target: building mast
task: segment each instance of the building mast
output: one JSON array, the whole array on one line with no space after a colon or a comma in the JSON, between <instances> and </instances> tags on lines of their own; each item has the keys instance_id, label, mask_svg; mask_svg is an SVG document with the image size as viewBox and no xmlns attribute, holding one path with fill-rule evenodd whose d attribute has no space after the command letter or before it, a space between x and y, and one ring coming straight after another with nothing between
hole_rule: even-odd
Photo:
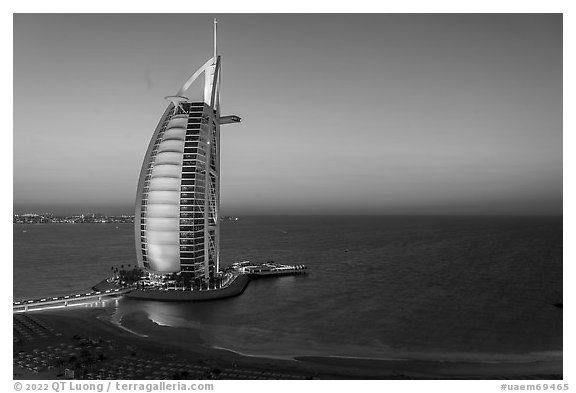
<instances>
[{"instance_id":1,"label":"building mast","mask_svg":"<svg viewBox=\"0 0 576 393\"><path fill-rule=\"evenodd\" d=\"M213 33L214 47L213 64L216 64L217 60L217 20L215 17L214 21L214 25L213 29L214 31Z\"/></svg>"}]
</instances>

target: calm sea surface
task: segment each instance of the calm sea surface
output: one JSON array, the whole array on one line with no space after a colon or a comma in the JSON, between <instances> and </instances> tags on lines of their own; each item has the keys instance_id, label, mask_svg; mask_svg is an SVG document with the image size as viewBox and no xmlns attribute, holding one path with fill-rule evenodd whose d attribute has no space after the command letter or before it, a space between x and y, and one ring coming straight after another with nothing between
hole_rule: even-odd
<instances>
[{"instance_id":1,"label":"calm sea surface","mask_svg":"<svg viewBox=\"0 0 576 393\"><path fill-rule=\"evenodd\" d=\"M162 325L199 329L206 340L214 346L228 348L245 354L279 356L304 355L323 355L386 358L413 356L519 356L557 354L562 350L562 310L551 305L562 300L562 217L271 217L247 217L235 222L223 222L221 232L222 266L243 260L306 264L310 270L307 275L252 280L243 296L220 301L203 303L167 303L124 299L114 306L117 318L132 312L145 312L151 320ZM43 225L14 225L14 298L19 299L73 293L85 290L108 275L112 266L135 264L133 226L124 224L47 224Z\"/></svg>"}]
</instances>

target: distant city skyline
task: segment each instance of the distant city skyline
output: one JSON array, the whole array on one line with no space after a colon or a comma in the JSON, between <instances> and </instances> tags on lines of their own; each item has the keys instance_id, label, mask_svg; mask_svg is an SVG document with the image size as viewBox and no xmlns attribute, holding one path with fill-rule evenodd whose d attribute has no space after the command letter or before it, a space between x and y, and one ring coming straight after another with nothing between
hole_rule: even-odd
<instances>
[{"instance_id":1,"label":"distant city skyline","mask_svg":"<svg viewBox=\"0 0 576 393\"><path fill-rule=\"evenodd\" d=\"M107 214L132 214L143 153L167 102L163 100L211 55L212 18L219 19L219 51L224 59L222 101L223 114L239 114L243 123L221 133L221 208L224 215L287 214L562 214L562 14L177 14L15 14L14 19L14 213L39 212L70 213L91 211Z\"/></svg>"}]
</instances>

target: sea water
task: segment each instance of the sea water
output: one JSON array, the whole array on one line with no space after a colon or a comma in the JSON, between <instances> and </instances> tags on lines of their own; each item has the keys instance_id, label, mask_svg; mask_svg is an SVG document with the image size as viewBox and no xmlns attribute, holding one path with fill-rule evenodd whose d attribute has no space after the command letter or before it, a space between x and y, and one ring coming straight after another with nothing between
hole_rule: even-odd
<instances>
[{"instance_id":1,"label":"sea water","mask_svg":"<svg viewBox=\"0 0 576 393\"><path fill-rule=\"evenodd\" d=\"M456 216L430 217L379 216L375 217L321 216L269 216L265 217L243 217L238 221L223 221L221 228L221 266L244 260L308 265L308 274L252 280L243 295L230 299L201 303L170 303L123 299L116 306L115 317L142 311L153 321L161 325L198 330L210 345L249 355L280 357L303 355L343 356L377 358L418 358L445 359L478 357L488 360L557 356L562 351L562 310L552 305L562 301L562 217L509 217L503 216L469 217ZM43 225L14 225L14 300L82 292L111 273L112 266L135 265L133 226L128 224L47 224Z\"/></svg>"}]
</instances>

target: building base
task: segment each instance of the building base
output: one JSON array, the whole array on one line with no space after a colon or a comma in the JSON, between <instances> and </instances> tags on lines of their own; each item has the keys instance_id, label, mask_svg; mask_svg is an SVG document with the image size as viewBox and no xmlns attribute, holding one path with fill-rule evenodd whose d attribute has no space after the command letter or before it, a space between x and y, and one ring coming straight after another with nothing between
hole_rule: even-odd
<instances>
[{"instance_id":1,"label":"building base","mask_svg":"<svg viewBox=\"0 0 576 393\"><path fill-rule=\"evenodd\" d=\"M222 299L237 296L243 293L249 282L250 278L246 275L239 275L234 281L225 287L217 289L207 290L196 290L192 291L182 290L148 290L134 289L123 296L132 299L168 301L205 301Z\"/></svg>"}]
</instances>

